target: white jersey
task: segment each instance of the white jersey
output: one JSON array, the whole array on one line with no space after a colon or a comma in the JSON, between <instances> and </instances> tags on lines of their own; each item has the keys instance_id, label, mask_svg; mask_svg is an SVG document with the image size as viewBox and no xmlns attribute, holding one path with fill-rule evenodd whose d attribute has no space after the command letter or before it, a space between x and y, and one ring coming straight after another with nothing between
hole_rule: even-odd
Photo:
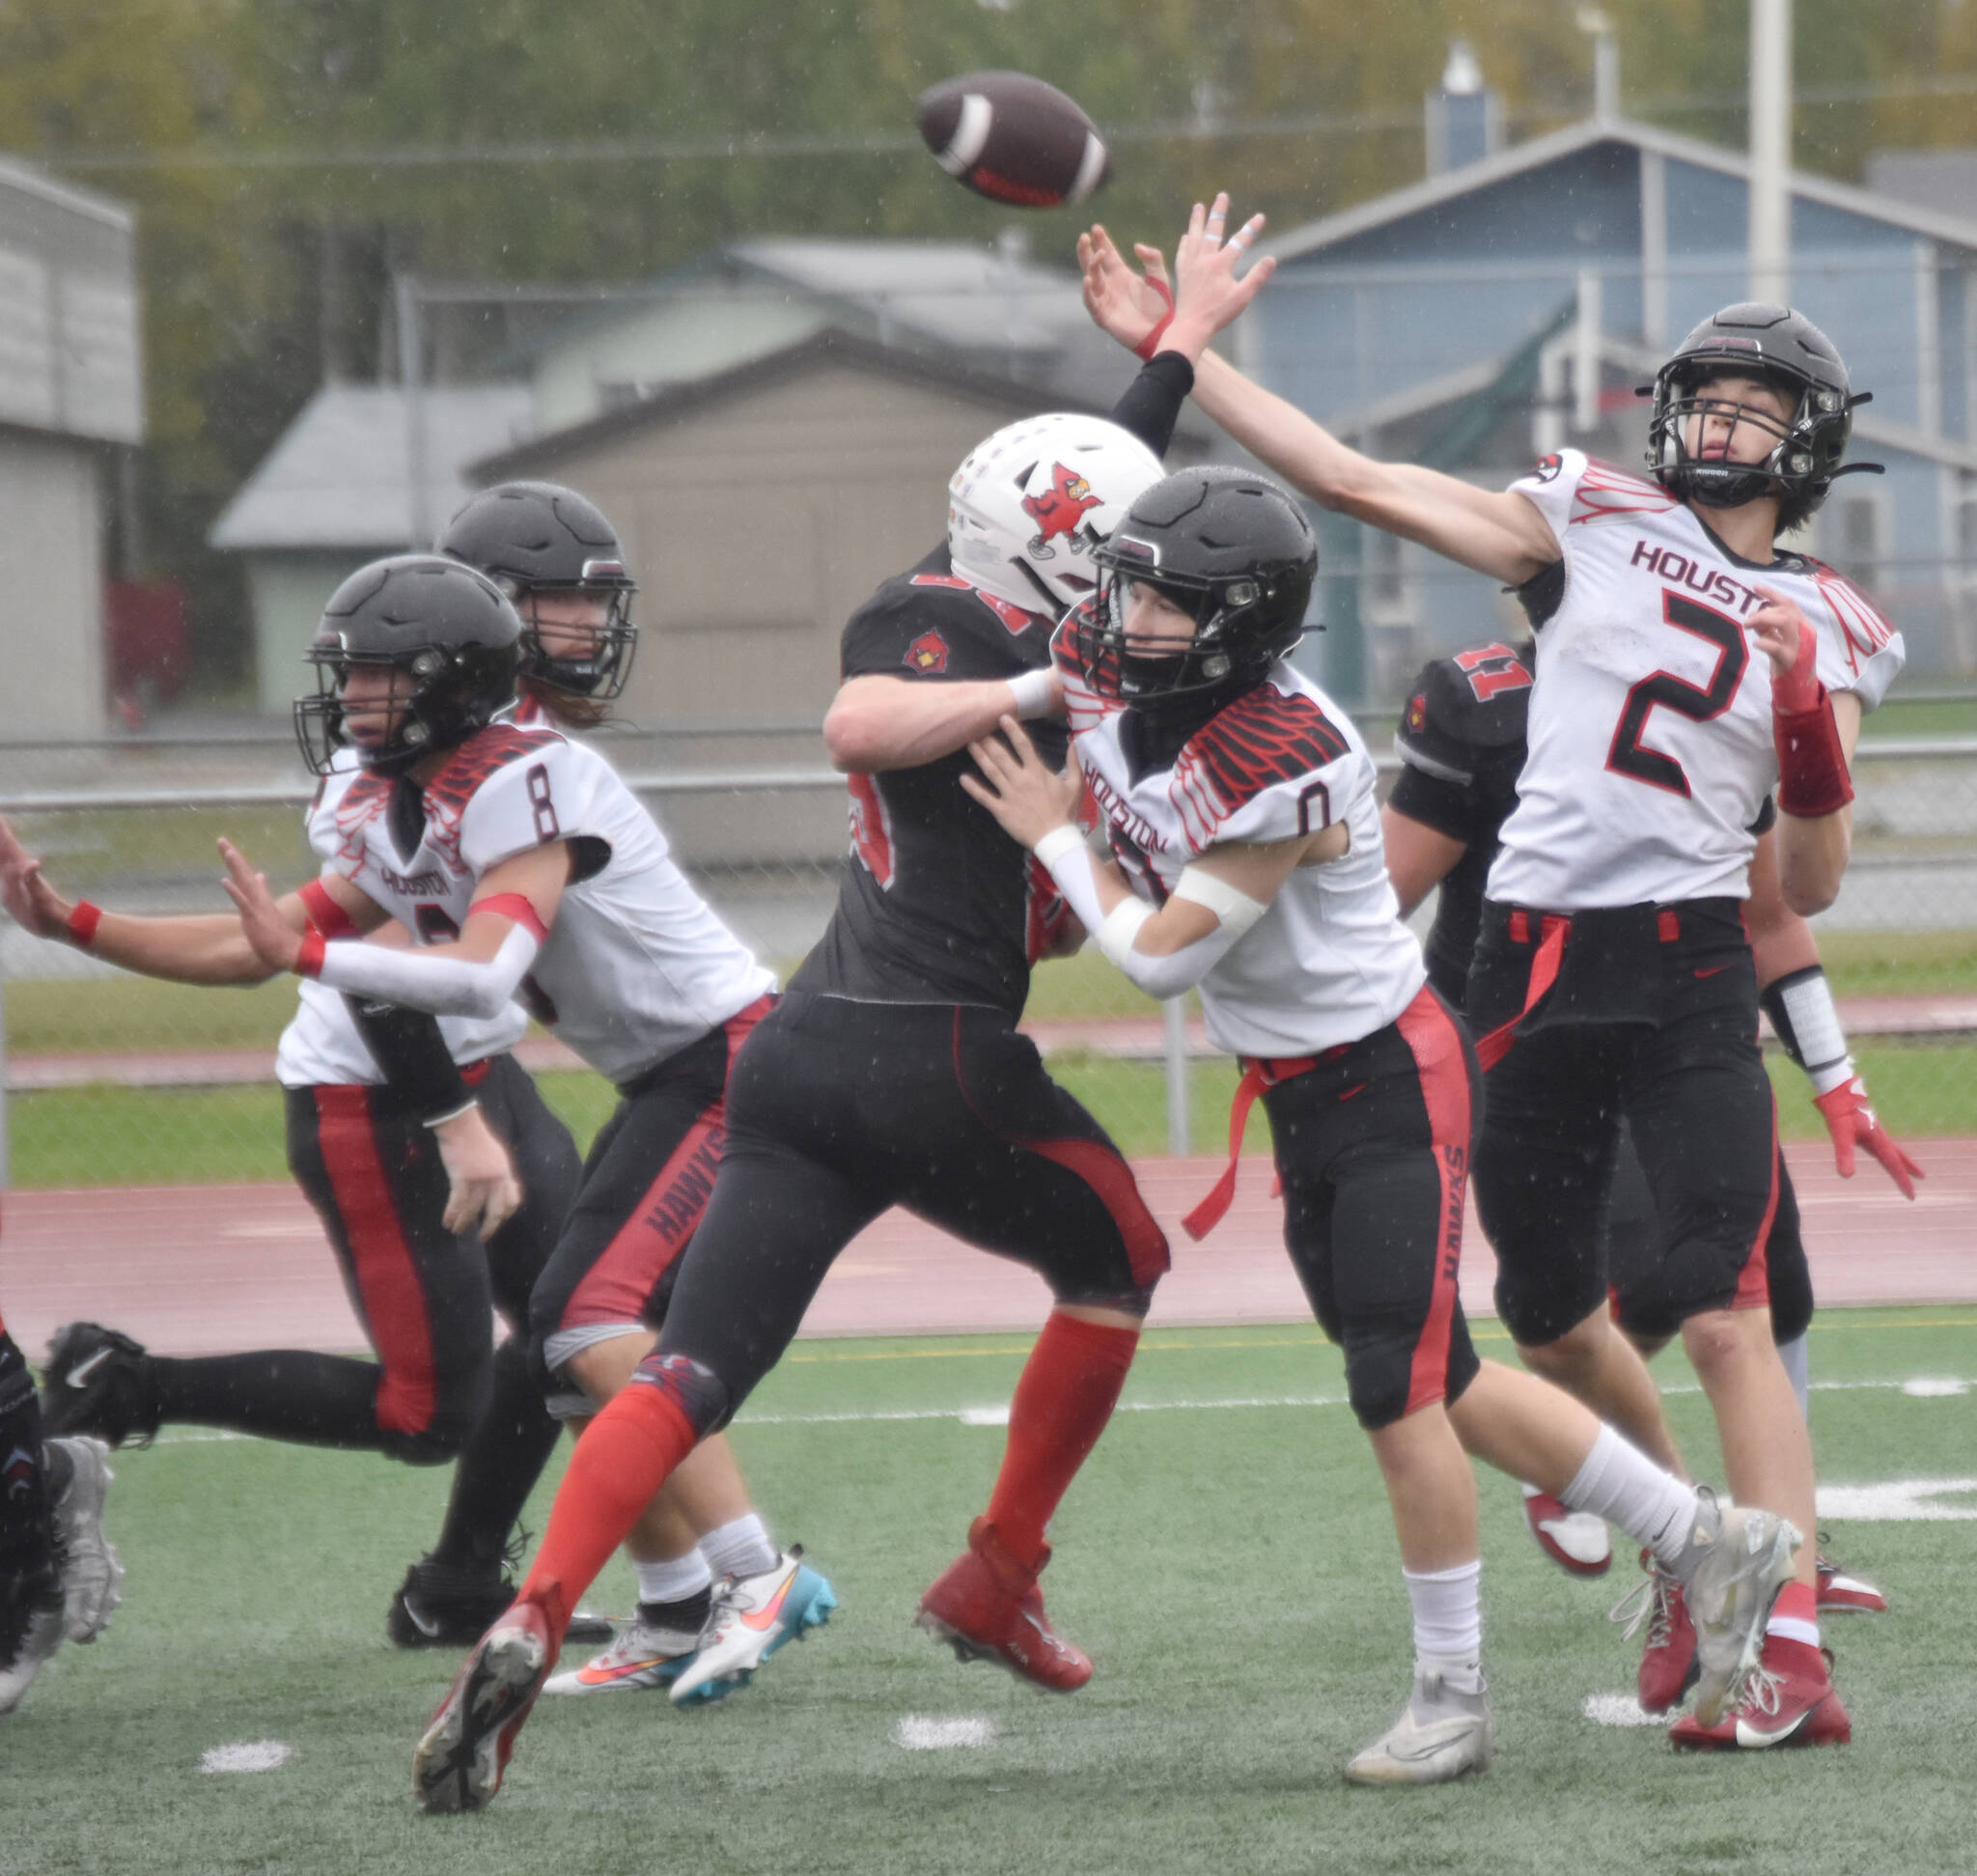
<instances>
[{"instance_id":1,"label":"white jersey","mask_svg":"<svg viewBox=\"0 0 1977 1876\"><path fill-rule=\"evenodd\" d=\"M1274 844L1343 823L1350 833L1349 851L1337 859L1295 869L1261 919L1221 957L1197 986L1211 1042L1233 1055L1265 1058L1298 1056L1361 1039L1396 1021L1427 981L1419 944L1402 922L1384 860L1373 761L1354 727L1328 698L1287 663L1278 662L1264 682L1221 710L1184 744L1172 766L1132 779L1121 734L1127 713L1093 696L1061 658L1078 760L1108 827L1112 848L1140 896L1163 904L1188 862L1221 843Z\"/></svg>"},{"instance_id":2,"label":"white jersey","mask_svg":"<svg viewBox=\"0 0 1977 1876\"><path fill-rule=\"evenodd\" d=\"M1786 551L1763 568L1739 558L1665 489L1566 450L1513 486L1543 513L1562 551L1562 598L1539 627L1525 765L1487 888L1494 901L1560 911L1719 897L1743 899L1762 808L1778 776L1773 738L1771 664L1743 623L1762 604L1759 584L1794 600L1818 633L1817 674L1829 692L1852 692L1865 712L1878 705L1905 659L1902 638L1851 583L1818 562Z\"/></svg>"},{"instance_id":3,"label":"white jersey","mask_svg":"<svg viewBox=\"0 0 1977 1876\"><path fill-rule=\"evenodd\" d=\"M534 1014L600 1074L621 1084L691 1044L772 990L775 980L720 922L682 876L655 824L602 757L551 729L496 722L463 742L421 792L425 820L415 851L403 854L394 843L389 807L394 783L378 775L331 776L321 798L338 842L328 866L388 910L422 943L448 942L461 930L484 875L503 861L553 840L571 844L574 870L521 992Z\"/></svg>"},{"instance_id":4,"label":"white jersey","mask_svg":"<svg viewBox=\"0 0 1977 1876\"><path fill-rule=\"evenodd\" d=\"M381 1085L385 1078L363 1038L344 994L312 979L302 979L299 1007L281 1035L277 1056L277 1080L285 1087L341 1084ZM440 1036L456 1063L469 1064L512 1049L528 1029L528 1012L513 1002L494 1018L438 1017ZM304 820L311 846L323 860L331 859L340 845L333 813L323 810L329 788L325 783ZM335 759L337 770L353 773L357 767L353 750L339 750Z\"/></svg>"}]
</instances>

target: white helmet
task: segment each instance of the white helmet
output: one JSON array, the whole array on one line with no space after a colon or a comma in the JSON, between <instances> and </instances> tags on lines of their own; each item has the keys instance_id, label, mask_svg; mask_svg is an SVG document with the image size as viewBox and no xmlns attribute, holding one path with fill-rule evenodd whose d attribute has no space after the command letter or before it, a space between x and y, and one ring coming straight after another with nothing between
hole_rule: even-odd
<instances>
[{"instance_id":1,"label":"white helmet","mask_svg":"<svg viewBox=\"0 0 1977 1876\"><path fill-rule=\"evenodd\" d=\"M1089 597L1099 582L1092 550L1108 537L1133 501L1165 473L1158 458L1131 433L1104 419L1071 413L1047 413L1013 424L988 436L963 462L950 482L948 542L954 570L986 592L1030 612L1061 612Z\"/></svg>"}]
</instances>

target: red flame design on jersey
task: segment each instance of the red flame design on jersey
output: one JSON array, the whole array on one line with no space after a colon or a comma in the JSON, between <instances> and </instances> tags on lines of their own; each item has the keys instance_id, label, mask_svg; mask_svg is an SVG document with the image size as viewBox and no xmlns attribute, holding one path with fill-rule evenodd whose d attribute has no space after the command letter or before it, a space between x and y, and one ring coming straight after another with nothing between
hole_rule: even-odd
<instances>
[{"instance_id":1,"label":"red flame design on jersey","mask_svg":"<svg viewBox=\"0 0 1977 1876\"><path fill-rule=\"evenodd\" d=\"M1819 593L1825 602L1839 625L1851 673L1857 675L1864 660L1870 659L1892 640L1894 628L1852 582L1824 564L1808 558L1808 565Z\"/></svg>"},{"instance_id":2,"label":"red flame design on jersey","mask_svg":"<svg viewBox=\"0 0 1977 1876\"><path fill-rule=\"evenodd\" d=\"M1657 485L1602 462L1590 461L1573 492L1569 524L1579 524L1627 515L1666 512L1680 505L1674 496Z\"/></svg>"},{"instance_id":3,"label":"red flame design on jersey","mask_svg":"<svg viewBox=\"0 0 1977 1876\"><path fill-rule=\"evenodd\" d=\"M1197 852L1214 843L1218 829L1245 804L1276 784L1308 776L1345 756L1350 747L1347 736L1325 716L1316 700L1301 691L1287 691L1267 681L1220 712L1185 744L1176 765L1171 790L1190 844Z\"/></svg>"},{"instance_id":4,"label":"red flame design on jersey","mask_svg":"<svg viewBox=\"0 0 1977 1876\"><path fill-rule=\"evenodd\" d=\"M475 793L494 772L531 754L565 742L561 734L549 728L523 728L508 723L495 723L477 732L457 747L438 775L424 787L430 842L455 871L460 870L459 842L463 814Z\"/></svg>"}]
</instances>

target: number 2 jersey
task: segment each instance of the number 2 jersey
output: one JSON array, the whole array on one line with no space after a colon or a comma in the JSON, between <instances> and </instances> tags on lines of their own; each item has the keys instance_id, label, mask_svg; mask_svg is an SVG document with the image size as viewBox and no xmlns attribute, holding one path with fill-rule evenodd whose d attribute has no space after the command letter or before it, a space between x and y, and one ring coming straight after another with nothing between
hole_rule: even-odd
<instances>
[{"instance_id":1,"label":"number 2 jersey","mask_svg":"<svg viewBox=\"0 0 1977 1876\"><path fill-rule=\"evenodd\" d=\"M657 826L601 756L552 729L497 722L469 737L424 788L366 771L331 774L312 813L312 841L329 856L327 869L351 882L425 944L457 938L485 875L503 861L553 840L570 843L573 870L522 991L531 1009L598 1072L622 1084L703 1036L773 989L774 979L718 919L682 875Z\"/></svg>"},{"instance_id":2,"label":"number 2 jersey","mask_svg":"<svg viewBox=\"0 0 1977 1876\"><path fill-rule=\"evenodd\" d=\"M1057 667L1065 682L1075 751L1119 861L1140 896L1163 905L1187 863L1219 844L1274 844L1345 824L1350 845L1338 859L1295 868L1260 920L1222 956L1197 986L1210 1041L1230 1054L1260 1058L1295 1057L1359 1040L1394 1022L1421 990L1426 976L1419 946L1401 920L1383 854L1373 760L1353 725L1321 690L1284 661L1195 730L1167 766L1141 768L1127 711L1084 686L1066 627L1057 639Z\"/></svg>"},{"instance_id":3,"label":"number 2 jersey","mask_svg":"<svg viewBox=\"0 0 1977 1876\"><path fill-rule=\"evenodd\" d=\"M1520 591L1537 630L1536 682L1529 700L1528 753L1488 887L1492 901L1561 911L1745 895L1762 805L1776 782L1770 661L1746 630L1765 586L1795 602L1818 633L1817 674L1829 692L1853 692L1865 712L1879 704L1905 658L1901 637L1851 583L1818 562L1787 551L1761 567L1727 549L1699 516L1661 488L1569 450L1545 459L1512 490L1531 500L1549 524L1563 558Z\"/></svg>"}]
</instances>

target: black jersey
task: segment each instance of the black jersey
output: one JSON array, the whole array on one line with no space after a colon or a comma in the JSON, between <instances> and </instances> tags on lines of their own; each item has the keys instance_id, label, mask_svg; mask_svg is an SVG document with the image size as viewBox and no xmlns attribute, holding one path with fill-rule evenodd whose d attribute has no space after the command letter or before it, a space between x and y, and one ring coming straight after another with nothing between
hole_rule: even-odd
<instances>
[{"instance_id":1,"label":"black jersey","mask_svg":"<svg viewBox=\"0 0 1977 1876\"><path fill-rule=\"evenodd\" d=\"M1054 941L1069 913L1046 871L960 787L960 776L977 772L965 748L921 766L849 776L853 849L831 925L790 981L791 990L883 1002L990 1004L1018 1017L1027 994L1030 968ZM917 682L1005 681L1049 665L1052 620L990 596L955 574L945 544L909 572L885 582L850 618L841 643L841 677L884 675ZM1109 417L1163 457L1194 375L1184 357L1161 352L1139 372ZM1025 726L1042 758L1059 770L1068 758L1068 731L1061 722L1038 720Z\"/></svg>"},{"instance_id":2,"label":"black jersey","mask_svg":"<svg viewBox=\"0 0 1977 1876\"><path fill-rule=\"evenodd\" d=\"M926 764L849 777L853 848L834 915L825 935L790 981L793 990L892 1002L986 1003L1018 1015L1027 994L1029 970L1063 918L1054 882L960 786L959 777L976 770L966 748ZM842 676L886 675L926 682L1010 679L1049 664L1050 621L988 594L953 574L945 546L905 574L888 581L853 614L842 640ZM1061 722L1038 721L1026 726L1044 761L1060 770L1068 757L1068 732Z\"/></svg>"},{"instance_id":3,"label":"black jersey","mask_svg":"<svg viewBox=\"0 0 1977 1876\"><path fill-rule=\"evenodd\" d=\"M1517 803L1517 782L1525 758L1527 714L1532 681L1529 650L1493 642L1429 663L1414 681L1394 743L1405 764L1390 799L1396 811L1465 845L1466 852L1440 883L1435 917L1424 950L1432 983L1451 1002L1462 1007L1489 870L1497 853L1499 830Z\"/></svg>"}]
</instances>

